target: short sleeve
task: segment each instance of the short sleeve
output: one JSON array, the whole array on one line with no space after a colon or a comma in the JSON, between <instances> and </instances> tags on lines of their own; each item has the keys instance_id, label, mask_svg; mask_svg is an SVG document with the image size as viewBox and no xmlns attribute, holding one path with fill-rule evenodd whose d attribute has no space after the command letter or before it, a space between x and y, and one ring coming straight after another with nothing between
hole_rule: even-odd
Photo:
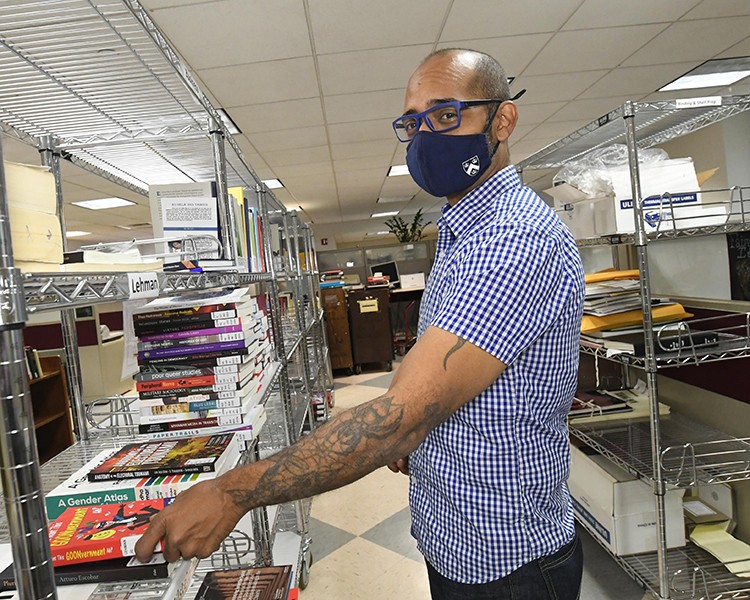
<instances>
[{"instance_id":1,"label":"short sleeve","mask_svg":"<svg viewBox=\"0 0 750 600\"><path fill-rule=\"evenodd\" d=\"M555 239L535 230L501 228L477 243L456 259L455 276L450 290L443 297L429 324L450 332L481 348L507 365L511 364L558 319L568 295L564 280L563 256Z\"/></svg>"}]
</instances>

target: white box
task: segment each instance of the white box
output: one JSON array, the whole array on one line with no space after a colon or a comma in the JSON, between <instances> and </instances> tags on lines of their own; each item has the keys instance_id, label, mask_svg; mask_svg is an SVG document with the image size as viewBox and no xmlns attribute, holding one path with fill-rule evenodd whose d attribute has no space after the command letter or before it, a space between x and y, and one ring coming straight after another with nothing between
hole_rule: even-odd
<instances>
[{"instance_id":1,"label":"white box","mask_svg":"<svg viewBox=\"0 0 750 600\"><path fill-rule=\"evenodd\" d=\"M576 240L591 238L597 236L595 225L595 202L591 200L587 200L565 205L565 208L558 208L554 210L560 219L570 230Z\"/></svg>"},{"instance_id":2,"label":"white box","mask_svg":"<svg viewBox=\"0 0 750 600\"><path fill-rule=\"evenodd\" d=\"M646 231L651 232L656 230L660 215L670 212L670 205L676 212L681 211L687 206L697 206L701 201L700 189L692 159L684 158L667 160L640 166L640 180L645 218ZM600 177L611 181L614 192L614 198L604 198L597 201L595 221L598 235L606 235L635 232L635 228L631 181L629 167L625 165L617 168L594 170Z\"/></svg>"},{"instance_id":3,"label":"white box","mask_svg":"<svg viewBox=\"0 0 750 600\"><path fill-rule=\"evenodd\" d=\"M410 274L401 274L399 280L401 289L424 289L425 285L425 274L421 272L420 273Z\"/></svg>"},{"instance_id":4,"label":"white box","mask_svg":"<svg viewBox=\"0 0 750 600\"><path fill-rule=\"evenodd\" d=\"M599 455L589 456L575 446L571 446L571 469L568 483L576 514L589 525L589 529L615 554L621 556L639 553L657 551L655 500L650 484L636 478ZM684 546L686 542L682 503L683 489L670 489L665 496L666 513L667 543L668 548Z\"/></svg>"}]
</instances>

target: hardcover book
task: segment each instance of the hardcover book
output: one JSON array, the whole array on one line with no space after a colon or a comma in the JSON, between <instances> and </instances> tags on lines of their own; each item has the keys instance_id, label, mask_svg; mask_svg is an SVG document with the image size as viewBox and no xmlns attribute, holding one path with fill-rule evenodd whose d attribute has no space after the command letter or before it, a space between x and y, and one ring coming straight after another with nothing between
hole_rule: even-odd
<instances>
[{"instance_id":1,"label":"hardcover book","mask_svg":"<svg viewBox=\"0 0 750 600\"><path fill-rule=\"evenodd\" d=\"M251 567L213 571L207 573L196 595L196 600L232 600L236 599L251 600L286 600L290 589L292 570L292 565L280 565L276 566L255 568Z\"/></svg>"},{"instance_id":2,"label":"hardcover book","mask_svg":"<svg viewBox=\"0 0 750 600\"><path fill-rule=\"evenodd\" d=\"M67 509L48 526L53 566L60 566L113 559L125 556L133 556L136 542L145 533L151 518L172 502L171 498L164 499ZM157 547L157 552L162 550L160 542Z\"/></svg>"},{"instance_id":3,"label":"hardcover book","mask_svg":"<svg viewBox=\"0 0 750 600\"><path fill-rule=\"evenodd\" d=\"M126 445L90 472L88 476L90 481L102 481L114 479L147 477L193 473L216 472L232 453L230 447L233 441L232 434L203 436L189 439L136 443Z\"/></svg>"}]
</instances>

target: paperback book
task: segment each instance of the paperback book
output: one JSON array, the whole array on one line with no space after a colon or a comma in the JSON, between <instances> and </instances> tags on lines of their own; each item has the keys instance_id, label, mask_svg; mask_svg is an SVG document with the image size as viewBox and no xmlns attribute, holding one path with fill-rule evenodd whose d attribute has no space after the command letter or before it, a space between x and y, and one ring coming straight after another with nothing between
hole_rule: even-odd
<instances>
[{"instance_id":1,"label":"paperback book","mask_svg":"<svg viewBox=\"0 0 750 600\"><path fill-rule=\"evenodd\" d=\"M151 518L173 501L169 498L162 499L67 509L48 525L48 529L53 566L60 566L113 559L125 556L134 556L136 543L147 529ZM161 541L155 550L161 551Z\"/></svg>"},{"instance_id":2,"label":"paperback book","mask_svg":"<svg viewBox=\"0 0 750 600\"><path fill-rule=\"evenodd\" d=\"M143 335L139 336L140 342L149 342L171 340L216 335L239 332L243 331L243 324L221 327L214 327L199 329L183 329L178 331L152 335Z\"/></svg>"},{"instance_id":3,"label":"paperback book","mask_svg":"<svg viewBox=\"0 0 750 600\"><path fill-rule=\"evenodd\" d=\"M245 446L253 441L261 430L267 419L267 414L262 404L256 404L241 416L241 423L234 425L208 426L196 426L192 423L191 427L181 428L165 431L152 431L148 434L151 439L170 439L190 437L201 435L224 433L234 433L239 443Z\"/></svg>"},{"instance_id":4,"label":"paperback book","mask_svg":"<svg viewBox=\"0 0 750 600\"><path fill-rule=\"evenodd\" d=\"M251 600L286 600L288 595L291 584L292 565L279 565L277 566L255 568L251 567L213 571L207 573L196 595L196 600L232 600L236 599Z\"/></svg>"},{"instance_id":5,"label":"paperback book","mask_svg":"<svg viewBox=\"0 0 750 600\"><path fill-rule=\"evenodd\" d=\"M232 433L223 435L209 435L190 439L135 443L124 446L109 458L91 471L88 476L90 481L103 481L116 479L197 473L214 472L223 465L232 454L231 447L233 440Z\"/></svg>"},{"instance_id":6,"label":"paperback book","mask_svg":"<svg viewBox=\"0 0 750 600\"><path fill-rule=\"evenodd\" d=\"M209 335L205 335L167 339L146 342L142 341L138 343L138 350L144 351L157 349L182 347L216 343L255 339L252 329L241 329L238 331Z\"/></svg>"},{"instance_id":7,"label":"paperback book","mask_svg":"<svg viewBox=\"0 0 750 600\"><path fill-rule=\"evenodd\" d=\"M179 357L184 361L186 357L194 354L201 355L226 351L243 350L249 352L251 347L256 344L257 340L250 338L233 341L210 343L187 346L182 346L167 348L162 348L144 351L139 351L137 356L139 361L151 360L173 357Z\"/></svg>"},{"instance_id":8,"label":"paperback book","mask_svg":"<svg viewBox=\"0 0 750 600\"><path fill-rule=\"evenodd\" d=\"M105 450L84 465L67 479L45 495L45 506L48 518L53 520L68 508L82 507L165 498L171 498L199 482L210 480L234 466L239 459L239 445L235 443L231 445L232 455L214 472L184 474L122 479L93 482L89 481L88 474L116 452L114 449Z\"/></svg>"},{"instance_id":9,"label":"paperback book","mask_svg":"<svg viewBox=\"0 0 750 600\"><path fill-rule=\"evenodd\" d=\"M139 366L152 368L163 367L170 365L177 365L184 366L189 360L189 364L195 366L223 366L233 364L238 364L247 360L251 349L247 347L242 347L231 350L217 350L205 352L196 352L188 356L184 355L179 355L160 357L152 357L145 358L138 356L137 361Z\"/></svg>"},{"instance_id":10,"label":"paperback book","mask_svg":"<svg viewBox=\"0 0 750 600\"><path fill-rule=\"evenodd\" d=\"M207 329L242 326L247 320L252 319L252 310L239 312L232 310L229 317L216 317L206 314L202 314L186 317L165 318L150 322L134 324L134 333L138 336L155 336L184 331L196 331Z\"/></svg>"}]
</instances>

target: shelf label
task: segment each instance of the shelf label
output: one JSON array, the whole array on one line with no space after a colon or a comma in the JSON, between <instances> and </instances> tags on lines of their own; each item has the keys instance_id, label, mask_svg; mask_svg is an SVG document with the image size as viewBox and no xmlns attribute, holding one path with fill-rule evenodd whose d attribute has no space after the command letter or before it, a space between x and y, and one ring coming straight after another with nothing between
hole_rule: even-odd
<instances>
[{"instance_id":1,"label":"shelf label","mask_svg":"<svg viewBox=\"0 0 750 600\"><path fill-rule=\"evenodd\" d=\"M145 273L128 273L129 299L151 298L158 296L160 289L158 277L156 272L149 272Z\"/></svg>"},{"instance_id":2,"label":"shelf label","mask_svg":"<svg viewBox=\"0 0 750 600\"><path fill-rule=\"evenodd\" d=\"M722 106L722 96L708 96L710 97L687 98L675 100L675 107L679 109L686 108L696 108L710 106Z\"/></svg>"},{"instance_id":3,"label":"shelf label","mask_svg":"<svg viewBox=\"0 0 750 600\"><path fill-rule=\"evenodd\" d=\"M361 313L378 313L378 299L376 298L374 299L358 300L359 308Z\"/></svg>"}]
</instances>

